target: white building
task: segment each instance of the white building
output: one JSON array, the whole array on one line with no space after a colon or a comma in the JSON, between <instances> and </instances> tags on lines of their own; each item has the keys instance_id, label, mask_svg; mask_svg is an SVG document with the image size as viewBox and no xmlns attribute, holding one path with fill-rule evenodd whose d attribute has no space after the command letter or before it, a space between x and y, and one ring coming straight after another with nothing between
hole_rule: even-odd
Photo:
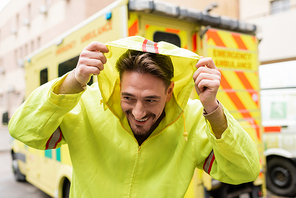
<instances>
[{"instance_id":1,"label":"white building","mask_svg":"<svg viewBox=\"0 0 296 198\"><path fill-rule=\"evenodd\" d=\"M296 97L296 48L295 50L296 44L296 0L240 0L240 18L251 23L256 24L258 29L257 36L261 41L259 45L259 58L261 65L259 68L260 83L261 89L262 125L266 126L278 125L279 126L296 126L296 105L295 101Z\"/></svg>"},{"instance_id":2,"label":"white building","mask_svg":"<svg viewBox=\"0 0 296 198\"><path fill-rule=\"evenodd\" d=\"M295 48L296 44L296 40L295 36L296 32L296 26L294 25L296 21L296 0L240 0L240 19L257 25L258 29L257 33L257 37L262 40L259 45L259 59L262 65L272 63L288 61L292 60L296 60L296 52Z\"/></svg>"}]
</instances>

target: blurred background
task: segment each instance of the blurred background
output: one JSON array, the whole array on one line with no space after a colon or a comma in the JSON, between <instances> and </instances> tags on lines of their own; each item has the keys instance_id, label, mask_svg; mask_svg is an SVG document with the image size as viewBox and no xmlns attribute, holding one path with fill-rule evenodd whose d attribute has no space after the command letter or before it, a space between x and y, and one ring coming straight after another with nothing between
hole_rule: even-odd
<instances>
[{"instance_id":1,"label":"blurred background","mask_svg":"<svg viewBox=\"0 0 296 198\"><path fill-rule=\"evenodd\" d=\"M278 191L268 192L268 197L277 197L275 193L283 194L280 189L286 189L289 184L290 191L286 194L291 194L291 188L296 188L296 83L296 36L296 0L185 0L181 1L175 0L161 0L169 5L174 5L189 8L214 17L221 16L237 21L255 25L256 29L251 31L250 35L255 36L258 42L258 61L259 71L258 75L260 87L260 103L262 136L267 165L270 161L270 176L272 188L278 188ZM52 41L80 23L84 21L115 1L111 0L100 1L94 0L0 0L0 121L0 178L0 198L29 197L49 197L44 193L28 183L18 183L13 180L11 152L12 140L9 134L7 125L12 115L18 107L26 98L27 81L30 76L26 75L25 69L34 53L44 50L48 43Z\"/></svg>"}]
</instances>

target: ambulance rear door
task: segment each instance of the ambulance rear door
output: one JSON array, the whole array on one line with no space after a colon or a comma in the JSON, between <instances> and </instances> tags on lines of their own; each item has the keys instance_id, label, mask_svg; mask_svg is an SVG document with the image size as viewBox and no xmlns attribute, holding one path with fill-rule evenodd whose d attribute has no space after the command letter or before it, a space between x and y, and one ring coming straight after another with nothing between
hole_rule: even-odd
<instances>
[{"instance_id":1,"label":"ambulance rear door","mask_svg":"<svg viewBox=\"0 0 296 198\"><path fill-rule=\"evenodd\" d=\"M229 111L240 124L249 134L253 140L257 143L261 159L261 165L265 167L265 159L263 153L261 115L259 97L260 92L258 70L259 65L258 56L258 41L255 36L229 31L214 29L207 29L202 31L205 34L200 34L201 42L198 46L198 50L204 57L212 57L217 67L221 73L221 84L218 93L217 98ZM264 183L263 175L261 172L258 183Z\"/></svg>"}]
</instances>

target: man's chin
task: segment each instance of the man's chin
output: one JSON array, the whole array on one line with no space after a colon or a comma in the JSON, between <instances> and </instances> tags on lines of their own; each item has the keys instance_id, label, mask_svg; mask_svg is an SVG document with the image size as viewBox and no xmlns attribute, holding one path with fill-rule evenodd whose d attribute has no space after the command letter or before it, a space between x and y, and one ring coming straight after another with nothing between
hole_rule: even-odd
<instances>
[{"instance_id":1,"label":"man's chin","mask_svg":"<svg viewBox=\"0 0 296 198\"><path fill-rule=\"evenodd\" d=\"M139 129L138 127L132 127L132 132L133 130L134 135L144 135L148 133L148 130Z\"/></svg>"}]
</instances>

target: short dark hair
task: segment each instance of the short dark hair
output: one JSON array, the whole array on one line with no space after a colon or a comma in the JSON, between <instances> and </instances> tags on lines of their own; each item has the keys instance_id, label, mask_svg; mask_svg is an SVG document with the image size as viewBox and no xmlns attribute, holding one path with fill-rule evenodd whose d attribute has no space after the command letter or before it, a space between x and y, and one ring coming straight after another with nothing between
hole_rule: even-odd
<instances>
[{"instance_id":1,"label":"short dark hair","mask_svg":"<svg viewBox=\"0 0 296 198\"><path fill-rule=\"evenodd\" d=\"M151 74L159 78L164 81L166 88L168 88L174 75L174 71L173 64L170 57L166 55L159 54L132 50L127 50L124 54L120 56L116 63L116 68L119 73L120 77L121 80L122 78L122 74L126 71L133 71L144 74L147 73Z\"/></svg>"}]
</instances>

